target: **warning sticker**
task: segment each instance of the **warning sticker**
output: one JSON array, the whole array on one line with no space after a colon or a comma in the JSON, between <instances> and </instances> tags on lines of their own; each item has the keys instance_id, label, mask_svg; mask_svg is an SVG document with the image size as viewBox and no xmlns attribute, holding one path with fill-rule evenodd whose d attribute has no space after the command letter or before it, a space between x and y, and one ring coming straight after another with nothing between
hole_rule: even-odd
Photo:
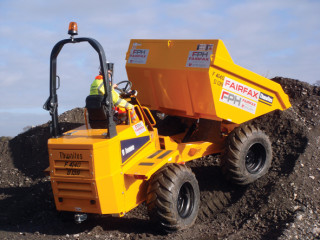
<instances>
[{"instance_id":1,"label":"warning sticker","mask_svg":"<svg viewBox=\"0 0 320 240\"><path fill-rule=\"evenodd\" d=\"M146 129L143 123L144 122L140 122L132 126L134 130L134 132L135 132L137 136L141 135L142 133L146 131Z\"/></svg>"},{"instance_id":2,"label":"warning sticker","mask_svg":"<svg viewBox=\"0 0 320 240\"><path fill-rule=\"evenodd\" d=\"M238 82L227 77L225 77L224 81L223 88L231 91L238 94L243 96L252 100L258 101L259 99L260 91L258 91L241 83Z\"/></svg>"},{"instance_id":3,"label":"warning sticker","mask_svg":"<svg viewBox=\"0 0 320 240\"><path fill-rule=\"evenodd\" d=\"M128 61L128 63L137 64L146 64L147 59L149 51L149 49L131 49L130 51L130 55Z\"/></svg>"},{"instance_id":4,"label":"warning sticker","mask_svg":"<svg viewBox=\"0 0 320 240\"><path fill-rule=\"evenodd\" d=\"M213 44L198 44L197 46L197 50L213 50Z\"/></svg>"},{"instance_id":5,"label":"warning sticker","mask_svg":"<svg viewBox=\"0 0 320 240\"><path fill-rule=\"evenodd\" d=\"M238 95L223 89L221 93L220 100L220 101L238 108L251 113L254 114L255 114L257 103L251 100Z\"/></svg>"},{"instance_id":6,"label":"warning sticker","mask_svg":"<svg viewBox=\"0 0 320 240\"><path fill-rule=\"evenodd\" d=\"M255 114L260 95L260 91L257 90L227 77L224 78L222 93L221 91L220 101L238 108L251 113Z\"/></svg>"},{"instance_id":7,"label":"warning sticker","mask_svg":"<svg viewBox=\"0 0 320 240\"><path fill-rule=\"evenodd\" d=\"M210 56L212 52L210 51L189 51L189 55L187 60L186 67L204 68L208 68L210 64Z\"/></svg>"}]
</instances>

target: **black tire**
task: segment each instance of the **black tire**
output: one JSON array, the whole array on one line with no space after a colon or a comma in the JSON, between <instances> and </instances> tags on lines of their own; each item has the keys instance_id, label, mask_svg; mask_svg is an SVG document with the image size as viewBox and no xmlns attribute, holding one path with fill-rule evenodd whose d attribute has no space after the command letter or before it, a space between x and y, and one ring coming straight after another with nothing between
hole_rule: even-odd
<instances>
[{"instance_id":1,"label":"black tire","mask_svg":"<svg viewBox=\"0 0 320 240\"><path fill-rule=\"evenodd\" d=\"M200 193L198 183L195 176L191 170L191 169L184 165L170 164L161 169L150 178L147 193L147 206L150 219L158 228L167 232L171 232L187 228L193 225L197 217L200 201Z\"/></svg>"},{"instance_id":2,"label":"black tire","mask_svg":"<svg viewBox=\"0 0 320 240\"><path fill-rule=\"evenodd\" d=\"M267 172L270 167L272 159L272 152L271 143L267 135L259 129L252 125L246 125L235 128L232 132L228 137L225 151L223 155L224 171L229 179L235 183L241 185L245 185L253 182L267 173Z\"/></svg>"}]
</instances>

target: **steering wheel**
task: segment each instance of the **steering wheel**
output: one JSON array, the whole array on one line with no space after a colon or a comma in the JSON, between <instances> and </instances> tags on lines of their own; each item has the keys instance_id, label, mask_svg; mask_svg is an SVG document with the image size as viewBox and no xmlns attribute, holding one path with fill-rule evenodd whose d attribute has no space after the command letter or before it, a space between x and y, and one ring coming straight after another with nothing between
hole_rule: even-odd
<instances>
[{"instance_id":1,"label":"steering wheel","mask_svg":"<svg viewBox=\"0 0 320 240\"><path fill-rule=\"evenodd\" d=\"M128 80L124 80L126 81L122 81L118 83L117 82L118 87L115 87L115 89L119 91L121 95L122 94L128 94L130 91L132 86L132 82ZM119 84L120 85L126 85L123 88L119 87Z\"/></svg>"}]
</instances>

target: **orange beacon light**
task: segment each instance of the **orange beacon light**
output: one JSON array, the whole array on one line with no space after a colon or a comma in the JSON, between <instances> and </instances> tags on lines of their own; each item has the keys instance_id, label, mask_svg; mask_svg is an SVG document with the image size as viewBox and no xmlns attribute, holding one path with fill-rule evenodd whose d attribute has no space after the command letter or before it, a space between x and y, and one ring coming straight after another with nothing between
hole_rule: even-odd
<instances>
[{"instance_id":1,"label":"orange beacon light","mask_svg":"<svg viewBox=\"0 0 320 240\"><path fill-rule=\"evenodd\" d=\"M70 22L69 25L68 34L72 36L74 35L78 35L78 30L77 23L75 22Z\"/></svg>"}]
</instances>

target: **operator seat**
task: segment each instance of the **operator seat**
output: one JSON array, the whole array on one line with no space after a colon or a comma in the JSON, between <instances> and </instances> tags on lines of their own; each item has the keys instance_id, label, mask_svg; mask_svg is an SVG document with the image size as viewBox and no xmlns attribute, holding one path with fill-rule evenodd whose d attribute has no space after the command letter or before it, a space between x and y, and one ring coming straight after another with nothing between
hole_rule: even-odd
<instances>
[{"instance_id":1,"label":"operator seat","mask_svg":"<svg viewBox=\"0 0 320 240\"><path fill-rule=\"evenodd\" d=\"M86 106L88 113L89 123L92 129L107 129L108 127L109 122L108 121L107 108L104 97L103 95L89 95L86 99Z\"/></svg>"}]
</instances>

